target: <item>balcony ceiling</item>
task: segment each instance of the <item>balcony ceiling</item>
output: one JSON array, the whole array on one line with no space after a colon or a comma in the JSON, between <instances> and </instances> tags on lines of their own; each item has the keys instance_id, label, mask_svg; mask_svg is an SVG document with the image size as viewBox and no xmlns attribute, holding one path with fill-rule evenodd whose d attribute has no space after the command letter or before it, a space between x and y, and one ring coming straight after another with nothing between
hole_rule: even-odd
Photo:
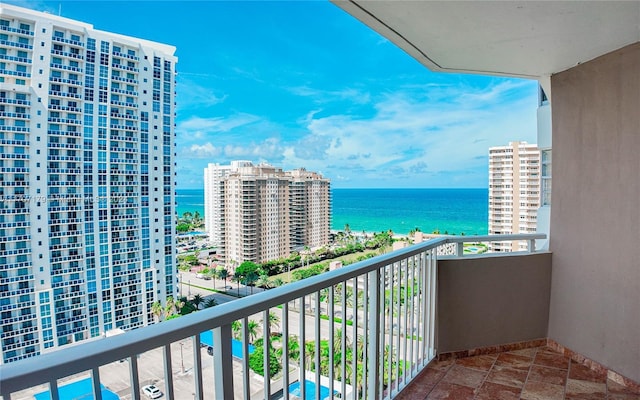
<instances>
[{"instance_id":1,"label":"balcony ceiling","mask_svg":"<svg viewBox=\"0 0 640 400\"><path fill-rule=\"evenodd\" d=\"M567 69L627 45L640 41L640 1L388 1L336 0L335 4L393 42L431 70L438 71L477 73L488 75L511 76L539 79Z\"/></svg>"}]
</instances>

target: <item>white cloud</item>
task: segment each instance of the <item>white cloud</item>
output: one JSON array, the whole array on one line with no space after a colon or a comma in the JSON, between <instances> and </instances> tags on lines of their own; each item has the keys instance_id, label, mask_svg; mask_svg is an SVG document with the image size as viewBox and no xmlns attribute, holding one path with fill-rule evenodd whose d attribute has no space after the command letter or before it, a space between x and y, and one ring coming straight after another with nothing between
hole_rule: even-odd
<instances>
[{"instance_id":1,"label":"white cloud","mask_svg":"<svg viewBox=\"0 0 640 400\"><path fill-rule=\"evenodd\" d=\"M410 90L390 94L375 103L375 114L369 118L346 114L315 118L314 114L307 124L308 135L289 145L284 153L284 162L289 166L303 165L311 169L323 169L335 177L351 175L357 183L367 181L372 185L394 185L394 179L414 179L417 186L430 186L429 179L452 179L441 173L448 171L457 171L466 179L482 179L486 165L486 155L490 146L505 144L514 140L535 141L535 90L531 90L528 96L522 98L522 89L533 83L518 81L506 81L489 87L464 90L446 87L440 88L448 93L448 102L426 102L423 93ZM517 89L520 97L515 100L511 99ZM486 186L486 181L476 182L475 186ZM390 179L385 183L379 183L385 179Z\"/></svg>"},{"instance_id":2,"label":"white cloud","mask_svg":"<svg viewBox=\"0 0 640 400\"><path fill-rule=\"evenodd\" d=\"M220 148L217 147L210 143L206 143L202 145L194 144L190 147L189 146L188 152L191 157L200 158L210 158L219 156L222 152Z\"/></svg>"},{"instance_id":3,"label":"white cloud","mask_svg":"<svg viewBox=\"0 0 640 400\"><path fill-rule=\"evenodd\" d=\"M249 159L256 162L263 161L273 163L281 160L284 150L278 138L268 138L263 141L256 143L249 143L245 145L234 145L230 144L217 146L210 142L203 144L194 144L184 150L180 155L184 158L216 158L216 162L225 162L237 159Z\"/></svg>"},{"instance_id":4,"label":"white cloud","mask_svg":"<svg viewBox=\"0 0 640 400\"><path fill-rule=\"evenodd\" d=\"M179 124L178 129L185 147L181 153L182 157L225 163L235 159L247 159L256 162L265 161L287 169L302 167L322 173L336 182L336 187L482 187L487 185L487 155L489 147L517 140L535 141L537 92L533 82L510 80L505 82L498 80L495 84L479 87L449 85L407 86L395 91L380 94L369 104L328 115L328 110L311 108L288 125L284 122L277 123L249 114L238 113L226 118L216 117L193 117ZM299 94L320 95L307 88L301 88Z\"/></svg>"},{"instance_id":5,"label":"white cloud","mask_svg":"<svg viewBox=\"0 0 640 400\"><path fill-rule=\"evenodd\" d=\"M194 109L195 108L208 108L224 102L227 98L227 94L217 94L210 88L202 86L187 78L183 78L183 74L178 74L178 81L179 93L177 97L177 111Z\"/></svg>"},{"instance_id":6,"label":"white cloud","mask_svg":"<svg viewBox=\"0 0 640 400\"><path fill-rule=\"evenodd\" d=\"M184 121L179 124L178 128L182 130L202 130L209 131L226 132L237 127L251 123L259 120L259 117L248 114L237 114L230 117L217 117L203 118L196 116Z\"/></svg>"},{"instance_id":7,"label":"white cloud","mask_svg":"<svg viewBox=\"0 0 640 400\"><path fill-rule=\"evenodd\" d=\"M227 145L224 149L224 155L230 158L245 157L249 157L254 160L257 159L270 162L275 162L269 160L281 159L283 151L283 148L278 138L269 138L259 143L252 143L242 146Z\"/></svg>"},{"instance_id":8,"label":"white cloud","mask_svg":"<svg viewBox=\"0 0 640 400\"><path fill-rule=\"evenodd\" d=\"M365 104L370 103L371 99L370 93L352 88L347 88L335 91L318 89L307 86L297 86L293 87L287 88L288 91L298 96L312 98L316 103L321 104L336 101L348 101L355 104Z\"/></svg>"}]
</instances>

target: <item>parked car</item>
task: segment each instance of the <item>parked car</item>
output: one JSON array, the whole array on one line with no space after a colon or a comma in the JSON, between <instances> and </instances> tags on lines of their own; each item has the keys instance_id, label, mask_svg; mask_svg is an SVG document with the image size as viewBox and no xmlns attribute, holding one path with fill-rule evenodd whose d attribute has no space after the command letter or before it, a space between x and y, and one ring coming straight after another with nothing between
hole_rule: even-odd
<instances>
[{"instance_id":1,"label":"parked car","mask_svg":"<svg viewBox=\"0 0 640 400\"><path fill-rule=\"evenodd\" d=\"M162 392L154 385L147 385L142 388L143 393L149 398L152 399L156 399L162 396Z\"/></svg>"},{"instance_id":2,"label":"parked car","mask_svg":"<svg viewBox=\"0 0 640 400\"><path fill-rule=\"evenodd\" d=\"M197 273L196 276L196 278L200 279L204 279L204 277L205 275L201 273Z\"/></svg>"}]
</instances>

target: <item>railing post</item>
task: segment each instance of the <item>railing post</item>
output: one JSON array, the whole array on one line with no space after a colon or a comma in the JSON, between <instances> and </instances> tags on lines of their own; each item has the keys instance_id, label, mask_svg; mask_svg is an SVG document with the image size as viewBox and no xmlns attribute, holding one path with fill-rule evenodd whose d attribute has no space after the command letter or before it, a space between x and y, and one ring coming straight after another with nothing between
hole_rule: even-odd
<instances>
[{"instance_id":1,"label":"railing post","mask_svg":"<svg viewBox=\"0 0 640 400\"><path fill-rule=\"evenodd\" d=\"M100 384L100 379L99 368L95 366L92 370L92 386L94 397L95 400L102 400L102 392Z\"/></svg>"},{"instance_id":2,"label":"railing post","mask_svg":"<svg viewBox=\"0 0 640 400\"><path fill-rule=\"evenodd\" d=\"M194 365L193 369L194 383L194 399L198 400L202 400L204 397L203 384L202 367L202 363L200 347L200 336L201 335L197 334L192 337L193 355L193 359Z\"/></svg>"},{"instance_id":3,"label":"railing post","mask_svg":"<svg viewBox=\"0 0 640 400\"><path fill-rule=\"evenodd\" d=\"M437 253L431 252L430 256L429 271L429 288L428 290L430 299L430 303L429 340L430 358L436 357L437 351L437 316L437 285L438 263Z\"/></svg>"},{"instance_id":4,"label":"railing post","mask_svg":"<svg viewBox=\"0 0 640 400\"><path fill-rule=\"evenodd\" d=\"M137 360L138 354L134 354L129 357L129 368L131 385L131 389L132 399L136 400L140 399L140 388L139 379L138 364Z\"/></svg>"},{"instance_id":5,"label":"railing post","mask_svg":"<svg viewBox=\"0 0 640 400\"><path fill-rule=\"evenodd\" d=\"M168 394L167 398L174 398L173 372L172 368L171 347L170 343L163 347L163 360L164 368L165 386L165 390Z\"/></svg>"},{"instance_id":6,"label":"railing post","mask_svg":"<svg viewBox=\"0 0 640 400\"><path fill-rule=\"evenodd\" d=\"M367 398L373 400L379 398L379 379L383 379L383 375L379 374L380 362L384 365L384 351L380 352L380 335L384 335L384 332L380 332L380 320L381 316L380 295L380 285L379 281L380 273L380 268L368 273L368 288L369 292L368 307L368 328L369 334L368 338L367 361L367 372L365 376L367 377Z\"/></svg>"},{"instance_id":7,"label":"railing post","mask_svg":"<svg viewBox=\"0 0 640 400\"><path fill-rule=\"evenodd\" d=\"M535 239L531 239L527 242L529 242L529 246L528 247L529 253L534 253L536 251L536 247L535 246L536 241Z\"/></svg>"},{"instance_id":8,"label":"railing post","mask_svg":"<svg viewBox=\"0 0 640 400\"><path fill-rule=\"evenodd\" d=\"M460 242L456 243L456 252L458 257L463 257L464 253L464 244L463 242Z\"/></svg>"},{"instance_id":9,"label":"railing post","mask_svg":"<svg viewBox=\"0 0 640 400\"><path fill-rule=\"evenodd\" d=\"M263 310L263 357L264 397L265 400L269 400L271 396L271 387L270 382L271 378L270 373L270 351L271 347L270 344L269 313L269 309Z\"/></svg>"},{"instance_id":10,"label":"railing post","mask_svg":"<svg viewBox=\"0 0 640 400\"><path fill-rule=\"evenodd\" d=\"M58 389L57 380L53 379L55 380L50 381L49 386L51 397L52 400L60 400Z\"/></svg>"},{"instance_id":11,"label":"railing post","mask_svg":"<svg viewBox=\"0 0 640 400\"><path fill-rule=\"evenodd\" d=\"M221 400L233 400L234 398L232 354L231 347L232 332L231 325L227 324L213 330L213 368L214 376L215 398Z\"/></svg>"}]
</instances>

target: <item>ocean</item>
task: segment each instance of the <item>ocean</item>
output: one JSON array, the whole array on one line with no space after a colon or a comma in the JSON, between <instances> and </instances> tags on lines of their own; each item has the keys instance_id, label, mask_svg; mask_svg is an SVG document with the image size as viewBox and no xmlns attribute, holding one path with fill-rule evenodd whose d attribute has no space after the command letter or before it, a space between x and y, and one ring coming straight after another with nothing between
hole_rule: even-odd
<instances>
[{"instance_id":1,"label":"ocean","mask_svg":"<svg viewBox=\"0 0 640 400\"><path fill-rule=\"evenodd\" d=\"M488 189L332 189L332 230L344 230L346 224L354 232L377 232L391 230L396 234L406 234L411 230L417 228L428 234L437 230L441 233L475 235L483 235L488 233ZM198 211L204 218L204 190L194 189L177 190L177 212L179 216L188 211L193 212Z\"/></svg>"}]
</instances>

